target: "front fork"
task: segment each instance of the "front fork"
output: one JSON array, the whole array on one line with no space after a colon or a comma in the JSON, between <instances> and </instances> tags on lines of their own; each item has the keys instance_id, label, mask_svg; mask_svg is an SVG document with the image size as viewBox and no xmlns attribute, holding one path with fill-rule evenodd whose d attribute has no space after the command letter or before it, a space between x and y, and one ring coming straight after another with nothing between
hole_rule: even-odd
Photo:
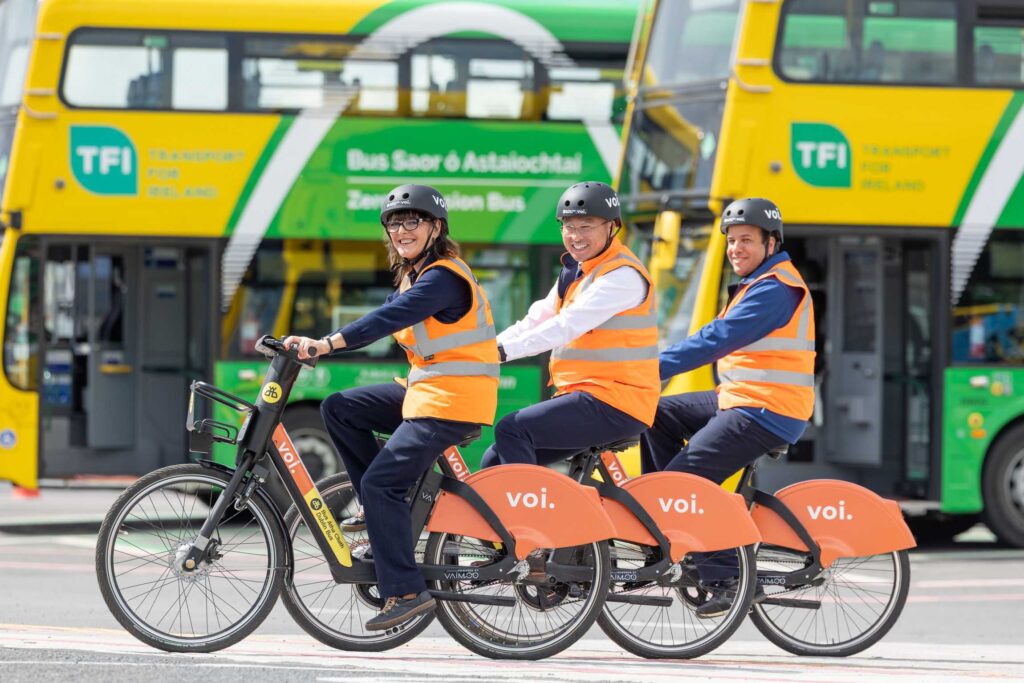
<instances>
[{"instance_id":1,"label":"front fork","mask_svg":"<svg viewBox=\"0 0 1024 683\"><path fill-rule=\"evenodd\" d=\"M227 485L224 489L201 527L197 537L190 543L177 550L175 561L178 572L189 573L194 571L207 559L211 539L218 525L233 502L246 483L246 478L256 461L256 454L251 451L246 451ZM248 497L261 481L250 481L244 492Z\"/></svg>"}]
</instances>

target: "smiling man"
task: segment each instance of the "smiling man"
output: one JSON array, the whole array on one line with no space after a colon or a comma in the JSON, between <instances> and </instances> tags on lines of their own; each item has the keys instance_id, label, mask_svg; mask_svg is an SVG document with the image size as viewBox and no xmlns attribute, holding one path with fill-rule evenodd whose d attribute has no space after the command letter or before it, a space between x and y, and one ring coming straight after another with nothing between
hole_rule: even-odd
<instances>
[{"instance_id":1,"label":"smiling man","mask_svg":"<svg viewBox=\"0 0 1024 683\"><path fill-rule=\"evenodd\" d=\"M795 444L806 428L814 406L814 317L809 289L785 252L777 251L783 240L783 223L778 206L763 198L747 198L731 203L723 213L720 227L726 236L728 260L741 280L729 288L729 301L717 318L683 341L661 352L659 372L663 380L716 361L720 385L714 390L661 397L653 427L644 434L640 445L643 472L668 470L696 474L720 484L732 474L767 451L786 444ZM737 574L733 562L699 563L701 579L709 584L720 584L712 599L696 609L699 617L715 617L727 612L736 593L728 581Z\"/></svg>"},{"instance_id":2,"label":"smiling man","mask_svg":"<svg viewBox=\"0 0 1024 683\"><path fill-rule=\"evenodd\" d=\"M649 274L637 257L615 237L621 226L618 197L612 188L600 182L581 182L570 187L561 196L556 211L566 252L562 257L562 271L547 297L531 305L527 316L498 335L499 353L504 361L551 351L550 376L557 393L552 399L505 416L495 427L495 443L484 456L483 467L504 463L549 464L568 457L592 445L636 437L652 424L659 394L656 308Z\"/></svg>"}]
</instances>

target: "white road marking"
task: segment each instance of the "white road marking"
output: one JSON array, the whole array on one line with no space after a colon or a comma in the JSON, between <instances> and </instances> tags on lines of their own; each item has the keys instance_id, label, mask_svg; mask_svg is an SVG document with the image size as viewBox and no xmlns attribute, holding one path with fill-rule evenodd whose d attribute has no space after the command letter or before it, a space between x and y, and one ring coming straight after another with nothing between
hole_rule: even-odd
<instances>
[{"instance_id":1,"label":"white road marking","mask_svg":"<svg viewBox=\"0 0 1024 683\"><path fill-rule=\"evenodd\" d=\"M141 662L103 662L94 656L100 654L144 656L144 664L208 670L247 669L316 670L325 673L318 680L347 682L359 677L443 680L447 683L484 676L493 681L602 681L611 679L630 682L720 680L861 682L867 680L926 680L933 681L976 679L1019 680L1024 673L1024 650L1015 646L882 642L862 655L844 659L802 658L783 653L767 642L730 642L711 655L688 662L638 659L600 641L587 640L554 657L538 662L505 661L498 664L470 653L446 638L421 637L406 645L384 653L343 652L329 649L306 636L253 635L238 645L211 655L166 654L148 647L116 629L56 627L0 623L0 648L93 653L92 658L78 654L69 657L78 666L138 667ZM53 666L64 661L20 657L19 665ZM329 675L335 671L346 672L342 677Z\"/></svg>"}]
</instances>

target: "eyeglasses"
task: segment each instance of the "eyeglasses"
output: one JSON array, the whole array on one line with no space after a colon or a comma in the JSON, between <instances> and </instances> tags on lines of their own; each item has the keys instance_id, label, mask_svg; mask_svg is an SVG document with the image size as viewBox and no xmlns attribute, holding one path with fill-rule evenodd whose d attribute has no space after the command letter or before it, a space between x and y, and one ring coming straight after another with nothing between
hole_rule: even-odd
<instances>
[{"instance_id":1,"label":"eyeglasses","mask_svg":"<svg viewBox=\"0 0 1024 683\"><path fill-rule=\"evenodd\" d=\"M562 224L561 229L561 233L574 233L578 235L584 236L592 234L596 230L611 222L606 220L598 224L592 225L574 225Z\"/></svg>"},{"instance_id":2,"label":"eyeglasses","mask_svg":"<svg viewBox=\"0 0 1024 683\"><path fill-rule=\"evenodd\" d=\"M393 233L397 233L402 228L409 232L415 231L419 227L421 223L425 223L430 222L430 219L420 218L411 218L403 221L392 221L385 224L386 232Z\"/></svg>"}]
</instances>

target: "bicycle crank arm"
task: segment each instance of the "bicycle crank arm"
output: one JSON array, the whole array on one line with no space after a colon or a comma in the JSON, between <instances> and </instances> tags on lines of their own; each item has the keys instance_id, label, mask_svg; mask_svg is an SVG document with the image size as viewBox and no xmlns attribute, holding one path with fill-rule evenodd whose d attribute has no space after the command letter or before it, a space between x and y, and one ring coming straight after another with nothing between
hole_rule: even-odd
<instances>
[{"instance_id":1,"label":"bicycle crank arm","mask_svg":"<svg viewBox=\"0 0 1024 683\"><path fill-rule=\"evenodd\" d=\"M606 598L606 602L624 603L643 606L662 607L670 607L673 601L672 598L665 596L651 596L639 595L617 594L609 594Z\"/></svg>"},{"instance_id":2,"label":"bicycle crank arm","mask_svg":"<svg viewBox=\"0 0 1024 683\"><path fill-rule=\"evenodd\" d=\"M502 596L484 595L474 595L449 591L429 590L430 594L435 598L439 600L468 603L492 606L514 607L516 603L515 598Z\"/></svg>"},{"instance_id":3,"label":"bicycle crank arm","mask_svg":"<svg viewBox=\"0 0 1024 683\"><path fill-rule=\"evenodd\" d=\"M759 602L763 605L770 605L784 607L806 609L820 609L821 605L821 601L817 600L811 600L787 598L767 598Z\"/></svg>"}]
</instances>

